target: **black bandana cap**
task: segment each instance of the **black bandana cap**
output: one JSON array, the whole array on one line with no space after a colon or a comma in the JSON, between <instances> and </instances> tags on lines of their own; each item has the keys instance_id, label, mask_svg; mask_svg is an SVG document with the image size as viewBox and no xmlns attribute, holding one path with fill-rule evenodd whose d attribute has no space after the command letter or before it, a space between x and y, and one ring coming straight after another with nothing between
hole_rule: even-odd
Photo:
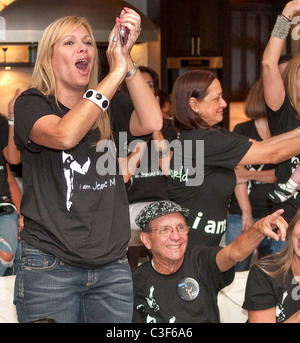
<instances>
[{"instance_id":1,"label":"black bandana cap","mask_svg":"<svg viewBox=\"0 0 300 343\"><path fill-rule=\"evenodd\" d=\"M161 201L157 201L150 204L149 204L142 209L137 216L136 215L135 221L138 227L140 227L142 231L146 231L147 224L154 219L167 214L172 213L182 213L186 218L189 214L189 210L188 209L182 208L177 204L171 201L167 200L163 200Z\"/></svg>"}]
</instances>

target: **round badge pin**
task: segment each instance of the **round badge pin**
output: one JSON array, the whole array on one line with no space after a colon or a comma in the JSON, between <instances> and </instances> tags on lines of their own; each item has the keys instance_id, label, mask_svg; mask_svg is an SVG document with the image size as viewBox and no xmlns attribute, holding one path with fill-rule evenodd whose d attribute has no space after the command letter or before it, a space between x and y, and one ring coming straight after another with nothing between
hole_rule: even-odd
<instances>
[{"instance_id":1,"label":"round badge pin","mask_svg":"<svg viewBox=\"0 0 300 343\"><path fill-rule=\"evenodd\" d=\"M177 291L178 295L182 300L187 301L191 301L197 298L198 294L199 294L200 288L198 282L194 279L190 277L187 277L180 280L177 286Z\"/></svg>"}]
</instances>

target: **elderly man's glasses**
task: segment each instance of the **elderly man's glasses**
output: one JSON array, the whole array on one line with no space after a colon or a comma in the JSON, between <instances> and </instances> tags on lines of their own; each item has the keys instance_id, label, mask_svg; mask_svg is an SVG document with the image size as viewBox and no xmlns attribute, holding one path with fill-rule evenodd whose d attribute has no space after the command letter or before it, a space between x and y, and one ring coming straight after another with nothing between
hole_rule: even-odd
<instances>
[{"instance_id":1,"label":"elderly man's glasses","mask_svg":"<svg viewBox=\"0 0 300 343\"><path fill-rule=\"evenodd\" d=\"M152 232L157 231L159 235L164 236L170 236L173 232L174 228L170 226L164 226L159 229L155 229L150 232ZM178 225L176 227L177 232L181 235L185 235L188 234L189 230L190 227L186 225L182 224Z\"/></svg>"}]
</instances>

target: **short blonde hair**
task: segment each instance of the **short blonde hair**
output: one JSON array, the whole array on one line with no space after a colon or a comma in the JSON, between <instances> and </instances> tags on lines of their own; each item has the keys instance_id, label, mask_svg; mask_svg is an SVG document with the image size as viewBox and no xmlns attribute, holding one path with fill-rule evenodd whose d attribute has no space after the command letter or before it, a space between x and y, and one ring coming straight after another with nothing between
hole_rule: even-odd
<instances>
[{"instance_id":1,"label":"short blonde hair","mask_svg":"<svg viewBox=\"0 0 300 343\"><path fill-rule=\"evenodd\" d=\"M52 58L54 45L65 33L71 30L75 31L79 26L84 26L87 30L92 39L92 43L96 51L94 63L92 67L90 79L86 89L93 88L98 84L98 69L99 61L96 42L92 32L92 29L85 17L67 16L58 19L51 23L45 30L42 35L38 45L37 56L32 78L32 85L39 90L45 95L48 96L53 95L57 102L57 95L56 82L52 66ZM101 139L111 139L111 131L109 118L106 112L101 114L96 122L95 127L98 127L101 133Z\"/></svg>"}]
</instances>

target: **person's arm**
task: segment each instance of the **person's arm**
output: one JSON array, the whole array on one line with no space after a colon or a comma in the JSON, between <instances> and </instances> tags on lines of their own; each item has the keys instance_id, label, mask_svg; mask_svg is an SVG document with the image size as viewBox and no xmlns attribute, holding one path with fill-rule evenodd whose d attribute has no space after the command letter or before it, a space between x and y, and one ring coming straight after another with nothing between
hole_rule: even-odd
<instances>
[{"instance_id":1,"label":"person's arm","mask_svg":"<svg viewBox=\"0 0 300 343\"><path fill-rule=\"evenodd\" d=\"M264 164L277 164L286 160L292 157L300 154L300 137L299 133L296 137L280 141L273 144L263 145L258 142L253 142L251 146L248 150L239 163L239 165L247 165Z\"/></svg>"},{"instance_id":2,"label":"person's arm","mask_svg":"<svg viewBox=\"0 0 300 343\"><path fill-rule=\"evenodd\" d=\"M121 168L123 177L124 183L127 183L135 172L138 167L139 167L140 163L141 160L147 147L147 142L145 141L141 141L136 144L136 145L133 151L126 157L119 157L118 159L120 167Z\"/></svg>"},{"instance_id":3,"label":"person's arm","mask_svg":"<svg viewBox=\"0 0 300 343\"><path fill-rule=\"evenodd\" d=\"M173 151L171 151L168 143L165 139L161 131L157 131L152 133L152 135L156 150L159 152L159 166L165 175L169 175L169 169L170 161L171 157L172 159Z\"/></svg>"},{"instance_id":4,"label":"person's arm","mask_svg":"<svg viewBox=\"0 0 300 343\"><path fill-rule=\"evenodd\" d=\"M249 230L244 232L240 235L236 237L234 241L222 249L218 252L216 258L216 262L221 272L225 272L234 266L238 262L242 261L251 254L263 239L266 235L267 236L277 241L280 239L285 242L286 235L286 231L288 227L287 223L281 215L285 211L281 209L261 219L255 223L253 225ZM279 231L276 233L272 230L278 227Z\"/></svg>"},{"instance_id":5,"label":"person's arm","mask_svg":"<svg viewBox=\"0 0 300 343\"><path fill-rule=\"evenodd\" d=\"M279 38L272 35L264 51L262 61L263 83L265 100L267 105L274 111L278 110L281 106L284 100L285 96L285 91L284 86L279 67L278 66L279 59L285 43L285 38ZM300 11L300 0L295 1L291 1L286 4L282 12L282 14L285 16L280 18L280 20L286 20L288 25L290 25L289 21L291 21L296 14Z\"/></svg>"},{"instance_id":6,"label":"person's arm","mask_svg":"<svg viewBox=\"0 0 300 343\"><path fill-rule=\"evenodd\" d=\"M239 184L247 182L251 180L254 180L258 182L271 183L273 183L277 181L277 179L275 175L275 169L263 170L249 170L243 166L239 166L235 168L235 172L237 181L237 184Z\"/></svg>"},{"instance_id":7,"label":"person's arm","mask_svg":"<svg viewBox=\"0 0 300 343\"><path fill-rule=\"evenodd\" d=\"M65 115L61 118L51 114L44 116L36 121L30 133L30 140L37 144L51 148L61 150L66 150L71 148L78 144L94 124L97 119L102 113L102 109L92 102L86 99L83 99ZM133 68L130 52L140 33L140 17L135 11L127 9L131 13L126 13L121 24L128 27L130 30L128 41L126 45L122 47L119 36L119 22L115 25L108 39L109 45L106 53L110 69L108 74L94 89L102 94L110 101L129 70ZM149 125L156 121L155 111L153 122L147 111L147 115L141 116L138 108L143 101L143 106L149 105L153 109L152 103L158 106L157 102L152 93L148 94L149 88L138 70L134 75L126 78L126 82L136 109L136 114L132 114L131 121L136 122L134 118L138 117L137 125L141 125L141 129L136 133L133 128L133 133L141 135L152 132L153 126L161 128L162 118L160 120L159 125ZM141 98L137 100L137 96L141 96L140 89L146 89ZM117 37L117 42L113 41L113 37ZM131 122L131 127L136 128ZM149 100L148 97L154 101Z\"/></svg>"},{"instance_id":8,"label":"person's arm","mask_svg":"<svg viewBox=\"0 0 300 343\"><path fill-rule=\"evenodd\" d=\"M276 323L276 311L275 307L273 307L268 309L262 310L248 311L248 319L249 323Z\"/></svg>"},{"instance_id":9,"label":"person's arm","mask_svg":"<svg viewBox=\"0 0 300 343\"><path fill-rule=\"evenodd\" d=\"M132 114L130 121L130 130L133 136L140 136L152 133L152 132L161 130L163 122L161 112L161 110L157 101L149 86L142 75L142 73L138 70L134 75L130 77L126 77L125 80L129 93L131 99L133 103L135 109ZM131 60L132 67L133 65ZM130 65L130 62L127 64Z\"/></svg>"},{"instance_id":10,"label":"person's arm","mask_svg":"<svg viewBox=\"0 0 300 343\"><path fill-rule=\"evenodd\" d=\"M248 311L248 317L249 323L276 323L276 307L271 307L273 308L262 310ZM300 323L300 310L299 310L285 321L281 323Z\"/></svg>"},{"instance_id":11,"label":"person's arm","mask_svg":"<svg viewBox=\"0 0 300 343\"><path fill-rule=\"evenodd\" d=\"M234 192L238 203L242 213L242 223L241 232L247 231L254 223L252 213L251 203L250 202L247 190L247 183L243 183L236 185Z\"/></svg>"},{"instance_id":12,"label":"person's arm","mask_svg":"<svg viewBox=\"0 0 300 343\"><path fill-rule=\"evenodd\" d=\"M15 94L15 95L11 100L9 103L9 117L8 115L9 121L9 129L8 142L7 146L3 149L3 154L7 162L15 165L20 163L20 153L17 149L14 140L14 106L16 98L20 95L21 91L18 89Z\"/></svg>"},{"instance_id":13,"label":"person's arm","mask_svg":"<svg viewBox=\"0 0 300 343\"><path fill-rule=\"evenodd\" d=\"M90 100L81 98L83 99L61 118L58 116L51 114L39 118L34 124L29 137L31 141L39 145L60 150L67 150L78 144L95 123L97 118L102 114L102 109ZM113 42L113 37L118 35L118 29L116 24L109 37L109 45L107 52L110 68L110 72L94 89L105 96L110 101L125 76L127 67L126 64L126 58L122 54L120 42ZM18 99L15 105L18 106ZM17 110L21 111L21 108Z\"/></svg>"},{"instance_id":14,"label":"person's arm","mask_svg":"<svg viewBox=\"0 0 300 343\"><path fill-rule=\"evenodd\" d=\"M130 120L130 130L133 136L140 136L152 133L152 132L161 130L163 123L160 106L149 86L145 80L141 72L138 69L135 74L124 79L131 99L135 109ZM122 11L117 23L124 26L130 30L129 41L133 32L139 32L141 25L140 17L138 16L136 12L129 8L125 8L126 11ZM128 53L127 60L127 72L130 72L134 67L133 61ZM131 43L133 44L136 41L137 37Z\"/></svg>"},{"instance_id":15,"label":"person's arm","mask_svg":"<svg viewBox=\"0 0 300 343\"><path fill-rule=\"evenodd\" d=\"M276 143L299 136L299 128L297 128L290 131L288 131L279 135L273 136L269 138L262 141L257 142L258 144L265 145L271 145L275 143Z\"/></svg>"}]
</instances>

